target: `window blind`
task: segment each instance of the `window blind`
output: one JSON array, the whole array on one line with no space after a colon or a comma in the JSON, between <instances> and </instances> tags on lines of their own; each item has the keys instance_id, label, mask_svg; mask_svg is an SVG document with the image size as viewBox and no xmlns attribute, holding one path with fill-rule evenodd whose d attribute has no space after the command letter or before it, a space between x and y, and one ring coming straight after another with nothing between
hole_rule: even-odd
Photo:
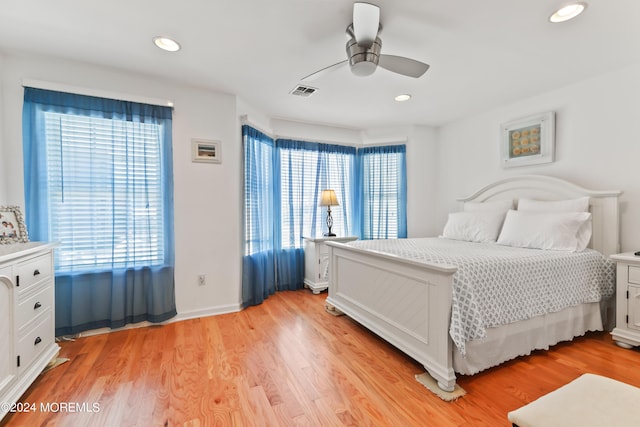
<instances>
[{"instance_id":1,"label":"window blind","mask_svg":"<svg viewBox=\"0 0 640 427\"><path fill-rule=\"evenodd\" d=\"M326 224L327 208L319 206L322 189L333 189L340 204L332 207L333 232L340 236L350 235L353 231L350 219L354 214L353 189L353 179L355 172L355 148L351 147L282 140L277 140L279 165L280 213L281 222L280 229L282 249L302 248L302 238L320 236L328 230Z\"/></svg>"},{"instance_id":2,"label":"window blind","mask_svg":"<svg viewBox=\"0 0 640 427\"><path fill-rule=\"evenodd\" d=\"M56 267L58 271L145 266L162 264L165 258L162 177L161 136L163 132L162 125L50 112L44 112L48 176L50 224L50 237L62 243L57 251Z\"/></svg>"},{"instance_id":3,"label":"window blind","mask_svg":"<svg viewBox=\"0 0 640 427\"><path fill-rule=\"evenodd\" d=\"M273 159L274 153L273 140L258 132L245 126L244 130L244 214L245 242L244 255L251 255L273 247L273 193L274 189L273 168Z\"/></svg>"},{"instance_id":4,"label":"window blind","mask_svg":"<svg viewBox=\"0 0 640 427\"><path fill-rule=\"evenodd\" d=\"M358 150L362 187L362 211L361 215L362 227L362 239L380 239L406 237L406 164L405 155L406 149L404 145L395 146L369 147Z\"/></svg>"}]
</instances>

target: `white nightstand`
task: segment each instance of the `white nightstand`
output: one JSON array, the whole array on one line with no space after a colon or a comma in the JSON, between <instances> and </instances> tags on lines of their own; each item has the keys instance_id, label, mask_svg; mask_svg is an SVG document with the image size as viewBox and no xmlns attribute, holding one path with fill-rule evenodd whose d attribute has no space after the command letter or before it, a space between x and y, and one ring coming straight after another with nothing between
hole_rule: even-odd
<instances>
[{"instance_id":1,"label":"white nightstand","mask_svg":"<svg viewBox=\"0 0 640 427\"><path fill-rule=\"evenodd\" d=\"M328 248L325 244L327 241L343 243L358 240L356 236L350 236L346 237L317 237L319 238L304 237L304 248L305 270L304 284L316 295L328 288L328 271L329 265Z\"/></svg>"},{"instance_id":2,"label":"white nightstand","mask_svg":"<svg viewBox=\"0 0 640 427\"><path fill-rule=\"evenodd\" d=\"M615 260L617 264L616 279L617 283L616 288L616 326L612 332L612 336L616 343L622 347L629 348L640 345L640 256L635 256L632 252L611 255L611 259Z\"/></svg>"}]
</instances>

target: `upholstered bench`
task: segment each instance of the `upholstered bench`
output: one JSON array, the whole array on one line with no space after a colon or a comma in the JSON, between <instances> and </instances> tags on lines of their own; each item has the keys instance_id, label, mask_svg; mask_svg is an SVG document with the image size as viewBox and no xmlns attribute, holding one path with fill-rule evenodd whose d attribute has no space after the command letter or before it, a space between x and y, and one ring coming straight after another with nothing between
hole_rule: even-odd
<instances>
[{"instance_id":1,"label":"upholstered bench","mask_svg":"<svg viewBox=\"0 0 640 427\"><path fill-rule=\"evenodd\" d=\"M597 427L631 426L640 425L640 388L608 378L592 374L585 374L573 381L508 414L508 418L514 426L523 427L579 426L584 427L592 426Z\"/></svg>"}]
</instances>

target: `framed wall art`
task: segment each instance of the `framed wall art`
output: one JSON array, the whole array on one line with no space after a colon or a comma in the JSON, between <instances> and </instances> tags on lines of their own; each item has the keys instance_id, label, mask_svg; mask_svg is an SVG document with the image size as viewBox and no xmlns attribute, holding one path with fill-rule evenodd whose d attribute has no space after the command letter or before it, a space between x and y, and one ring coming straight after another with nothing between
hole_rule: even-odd
<instances>
[{"instance_id":1,"label":"framed wall art","mask_svg":"<svg viewBox=\"0 0 640 427\"><path fill-rule=\"evenodd\" d=\"M28 241L28 236L22 213L18 206L0 206L0 244L6 244L26 242Z\"/></svg>"},{"instance_id":2,"label":"framed wall art","mask_svg":"<svg viewBox=\"0 0 640 427\"><path fill-rule=\"evenodd\" d=\"M503 167L515 167L553 162L555 149L555 112L547 112L540 114L531 116L501 124L501 158Z\"/></svg>"},{"instance_id":3,"label":"framed wall art","mask_svg":"<svg viewBox=\"0 0 640 427\"><path fill-rule=\"evenodd\" d=\"M220 141L199 139L192 139L192 162L217 163L221 163L221 150Z\"/></svg>"}]
</instances>

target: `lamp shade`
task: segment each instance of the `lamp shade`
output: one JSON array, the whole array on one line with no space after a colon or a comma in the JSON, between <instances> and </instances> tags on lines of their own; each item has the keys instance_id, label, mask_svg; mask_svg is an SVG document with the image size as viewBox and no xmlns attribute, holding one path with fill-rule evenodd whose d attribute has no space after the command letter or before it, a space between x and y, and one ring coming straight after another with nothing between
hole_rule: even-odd
<instances>
[{"instance_id":1,"label":"lamp shade","mask_svg":"<svg viewBox=\"0 0 640 427\"><path fill-rule=\"evenodd\" d=\"M320 206L338 206L339 204L334 190L322 190L320 204Z\"/></svg>"}]
</instances>

